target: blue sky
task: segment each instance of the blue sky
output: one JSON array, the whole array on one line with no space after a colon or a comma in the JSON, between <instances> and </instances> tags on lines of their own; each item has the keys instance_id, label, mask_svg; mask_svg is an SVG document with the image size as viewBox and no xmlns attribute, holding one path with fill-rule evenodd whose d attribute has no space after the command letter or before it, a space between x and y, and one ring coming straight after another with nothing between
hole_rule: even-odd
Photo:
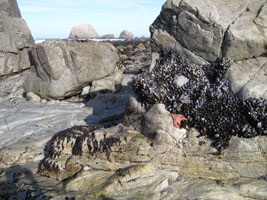
<instances>
[{"instance_id":1,"label":"blue sky","mask_svg":"<svg viewBox=\"0 0 267 200\"><path fill-rule=\"evenodd\" d=\"M150 36L149 31L149 27L159 14L162 6L166 0L17 0L22 16L26 21L31 31L34 38L67 38L72 27L79 24L92 24L99 35L103 35L111 33L115 34L115 36L119 36L120 32L125 29L131 31L136 36Z\"/></svg>"}]
</instances>

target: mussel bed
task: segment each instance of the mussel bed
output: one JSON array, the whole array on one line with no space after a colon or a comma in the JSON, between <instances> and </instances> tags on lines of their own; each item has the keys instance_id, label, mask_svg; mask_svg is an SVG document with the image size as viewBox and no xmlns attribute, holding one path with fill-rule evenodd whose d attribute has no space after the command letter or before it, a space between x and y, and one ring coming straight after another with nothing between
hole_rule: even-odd
<instances>
[{"instance_id":1,"label":"mussel bed","mask_svg":"<svg viewBox=\"0 0 267 200\"><path fill-rule=\"evenodd\" d=\"M200 133L200 135L205 135L213 140L213 144L218 150L222 150L228 146L231 136L236 136L248 138L254 137L260 135L267 135L267 100L263 98L258 99L252 98L243 101L233 94L229 85L229 81L225 78L225 74L228 68L232 65L232 61L226 57L218 58L215 62L204 65L190 64L184 61L175 50L162 50L154 68L151 72L144 72L138 75L135 81L133 88L139 99L148 109L154 104L159 103L163 103L168 111L175 114L183 114L188 120L189 127L195 127ZM188 81L181 84L177 84L177 80L182 78Z\"/></svg>"}]
</instances>

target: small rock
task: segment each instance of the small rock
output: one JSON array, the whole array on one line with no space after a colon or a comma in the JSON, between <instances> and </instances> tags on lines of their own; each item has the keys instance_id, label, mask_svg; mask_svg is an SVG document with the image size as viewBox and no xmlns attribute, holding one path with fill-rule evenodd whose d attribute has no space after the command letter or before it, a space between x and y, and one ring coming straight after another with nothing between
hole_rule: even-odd
<instances>
[{"instance_id":1,"label":"small rock","mask_svg":"<svg viewBox=\"0 0 267 200\"><path fill-rule=\"evenodd\" d=\"M81 93L81 96L85 96L89 94L90 90L90 86L85 86L87 87L84 87Z\"/></svg>"},{"instance_id":2,"label":"small rock","mask_svg":"<svg viewBox=\"0 0 267 200\"><path fill-rule=\"evenodd\" d=\"M36 101L40 102L41 100L40 96L39 96L32 92L27 92L26 95L27 100L32 101Z\"/></svg>"},{"instance_id":3,"label":"small rock","mask_svg":"<svg viewBox=\"0 0 267 200\"><path fill-rule=\"evenodd\" d=\"M166 109L164 104L156 104L145 114L144 119L144 123L141 130L142 133L150 138L155 140L158 143L176 144L180 141L186 137L186 130L177 128L173 125L173 121L169 113Z\"/></svg>"},{"instance_id":4,"label":"small rock","mask_svg":"<svg viewBox=\"0 0 267 200\"><path fill-rule=\"evenodd\" d=\"M177 87L180 87L187 83L189 80L189 79L182 75L178 76L175 76L174 80L174 84L175 83Z\"/></svg>"}]
</instances>

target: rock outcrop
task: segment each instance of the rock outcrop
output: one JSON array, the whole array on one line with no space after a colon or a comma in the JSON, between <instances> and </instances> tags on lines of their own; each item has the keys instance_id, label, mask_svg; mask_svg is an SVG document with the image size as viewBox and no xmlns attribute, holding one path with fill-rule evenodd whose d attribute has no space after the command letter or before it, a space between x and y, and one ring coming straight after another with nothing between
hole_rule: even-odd
<instances>
[{"instance_id":1,"label":"rock outcrop","mask_svg":"<svg viewBox=\"0 0 267 200\"><path fill-rule=\"evenodd\" d=\"M194 129L176 129L173 125L173 120L162 104L156 104L148 111L133 96L130 100L124 120L124 125L118 124L122 118L129 95L133 94L131 87L134 74L147 69L149 61L147 52L141 49L136 41L127 41L123 44L120 40L112 43L119 49L122 64L127 70L123 75L122 86L119 92L113 93L99 93L85 104L79 103L69 103L65 101L45 100L38 101L32 93L27 93L28 101L22 98L23 92L19 88L22 83L21 78L25 79L29 71L1 80L0 89L0 199L99 199L192 199L236 199L240 200L267 199L266 137L258 136L251 139L232 137L227 149L219 151L211 145L211 141ZM107 77L113 77L115 81L119 76L113 73Z\"/></svg>"},{"instance_id":2,"label":"rock outcrop","mask_svg":"<svg viewBox=\"0 0 267 200\"><path fill-rule=\"evenodd\" d=\"M125 30L121 32L119 38L122 39L133 39L134 36L133 33L132 33L127 30Z\"/></svg>"},{"instance_id":3,"label":"rock outcrop","mask_svg":"<svg viewBox=\"0 0 267 200\"><path fill-rule=\"evenodd\" d=\"M92 25L88 24L79 24L81 25L74 26L71 30L69 37L71 39L89 39L98 38L99 36L97 32L95 30Z\"/></svg>"},{"instance_id":4,"label":"rock outcrop","mask_svg":"<svg viewBox=\"0 0 267 200\"><path fill-rule=\"evenodd\" d=\"M5 75L14 74L12 73L20 72L26 69L30 68L30 63L28 53L29 49L34 43L31 33L25 21L21 17L20 11L17 4L17 0L0 0L0 76Z\"/></svg>"},{"instance_id":5,"label":"rock outcrop","mask_svg":"<svg viewBox=\"0 0 267 200\"><path fill-rule=\"evenodd\" d=\"M44 98L60 99L80 93L83 87L88 85L94 81L105 78L115 72L117 64L119 60L116 49L111 44L91 41L85 42L61 40L54 41L49 41L38 44L31 49L32 72L24 84L24 89L28 92L32 92ZM111 84L119 84L120 79L116 77L112 76L108 79L109 81L108 89L113 90L115 86ZM102 89L105 89L105 85L102 84ZM98 91L101 89L96 89L94 91Z\"/></svg>"},{"instance_id":6,"label":"rock outcrop","mask_svg":"<svg viewBox=\"0 0 267 200\"><path fill-rule=\"evenodd\" d=\"M214 1L208 0L209 1L173 0L169 0L163 5L161 13L150 27L151 35L151 45L154 57L157 56L156 52L163 48L174 49L185 59L190 62L201 64L213 61L218 57L222 56L226 56L236 61L236 66L242 63L243 67L242 74L247 74L244 76L249 77L251 72L256 70L264 65L255 67L254 63L259 62L253 58L263 57L260 62L267 63L266 55L267 37L267 16L266 11L267 5L266 1L259 0L225 1L218 0ZM242 81L243 85L238 86L244 89L239 93L241 97L245 99L249 97L266 97L267 86L262 84L258 87L252 85L256 78L253 75L252 79L248 78L246 82ZM266 74L262 69L259 76L261 83L267 81ZM241 83L241 81L237 82L233 79L231 79L232 88ZM235 73L237 69L229 70L230 77L232 72ZM244 61L251 58L250 62Z\"/></svg>"},{"instance_id":7,"label":"rock outcrop","mask_svg":"<svg viewBox=\"0 0 267 200\"><path fill-rule=\"evenodd\" d=\"M127 198L142 199L150 198L155 199L166 199L179 196L186 198L197 198L201 196L206 200L209 196L216 200L216 194L221 198L233 197L238 200L248 195L250 199L256 198L263 199L267 196L265 188L267 184L263 179L266 174L266 163L265 154L267 150L265 144L267 137L258 137L251 139L232 138L228 149L223 152L219 152L211 146L211 141L204 137L199 137L199 133L194 129L190 129L187 133L187 138L184 138L182 133L178 131L171 131L173 123L171 118L163 105L155 105L145 116L145 127L141 133L130 128L120 125L104 129L99 129L84 126L74 127L58 133L51 138L46 156L40 163L38 173L62 181L65 190L69 192L74 191L79 192L80 196L74 196L79 199L86 198L96 199L101 198L123 199ZM246 190L254 187L258 189ZM197 194L191 190L198 190Z\"/></svg>"}]
</instances>

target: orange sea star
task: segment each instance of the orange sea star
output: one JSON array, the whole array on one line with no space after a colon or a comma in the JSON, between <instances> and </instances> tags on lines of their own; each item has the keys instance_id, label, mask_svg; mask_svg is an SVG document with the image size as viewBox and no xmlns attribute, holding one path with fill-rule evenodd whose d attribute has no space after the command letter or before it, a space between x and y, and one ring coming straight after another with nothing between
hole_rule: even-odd
<instances>
[{"instance_id":1,"label":"orange sea star","mask_svg":"<svg viewBox=\"0 0 267 200\"><path fill-rule=\"evenodd\" d=\"M173 118L173 123L175 127L181 129L181 121L186 120L187 122L187 118L185 118L185 116L181 114L174 114L170 113L169 115Z\"/></svg>"}]
</instances>

